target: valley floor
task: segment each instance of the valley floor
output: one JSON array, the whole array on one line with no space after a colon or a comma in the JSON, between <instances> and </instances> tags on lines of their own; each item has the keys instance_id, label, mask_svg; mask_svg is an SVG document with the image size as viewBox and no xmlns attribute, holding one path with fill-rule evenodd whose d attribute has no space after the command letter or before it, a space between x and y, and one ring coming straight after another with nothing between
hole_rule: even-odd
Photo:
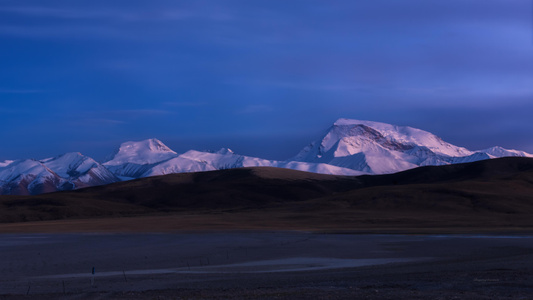
<instances>
[{"instance_id":1,"label":"valley floor","mask_svg":"<svg viewBox=\"0 0 533 300\"><path fill-rule=\"evenodd\" d=\"M533 235L444 235L330 234L299 231L234 231L202 232L198 231L193 233L33 233L2 234L0 241L0 299L258 299L511 299L527 299L533 295Z\"/></svg>"}]
</instances>

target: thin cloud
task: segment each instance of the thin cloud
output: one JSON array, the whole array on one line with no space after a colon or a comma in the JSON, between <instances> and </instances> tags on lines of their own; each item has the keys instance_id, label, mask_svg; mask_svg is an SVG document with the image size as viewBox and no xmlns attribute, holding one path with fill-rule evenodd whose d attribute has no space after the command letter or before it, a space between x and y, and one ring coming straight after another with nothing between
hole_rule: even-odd
<instances>
[{"instance_id":1,"label":"thin cloud","mask_svg":"<svg viewBox=\"0 0 533 300\"><path fill-rule=\"evenodd\" d=\"M112 114L117 114L131 116L145 116L164 115L173 114L173 112L167 110L155 109L132 109L130 110L119 110L109 112Z\"/></svg>"},{"instance_id":2,"label":"thin cloud","mask_svg":"<svg viewBox=\"0 0 533 300\"><path fill-rule=\"evenodd\" d=\"M0 8L0 13L18 14L24 16L49 18L58 19L105 19L117 21L136 21L159 20L162 18L166 20L174 20L183 19L189 15L189 14L184 11L170 10L172 11L136 12L129 12L122 10L116 10L108 9L97 10L85 8L86 9L74 9L56 8L36 6L26 6L22 7L19 6L15 7L8 7Z\"/></svg>"},{"instance_id":3,"label":"thin cloud","mask_svg":"<svg viewBox=\"0 0 533 300\"><path fill-rule=\"evenodd\" d=\"M104 19L114 21L132 22L163 21L178 21L190 19L205 19L215 21L225 21L233 19L232 15L225 12L207 8L199 9L198 8L192 9L188 8L172 7L167 5L160 7L151 6L149 9L139 11L111 8L107 7L104 9L95 9L91 7L76 8L65 8L34 6L22 6L0 7L0 13L15 14L31 17L39 17L57 19Z\"/></svg>"},{"instance_id":4,"label":"thin cloud","mask_svg":"<svg viewBox=\"0 0 533 300\"><path fill-rule=\"evenodd\" d=\"M72 122L71 124L79 126L79 125L90 126L95 126L102 125L106 126L111 125L117 125L128 124L127 122L120 120L113 119L97 118L86 118L88 119L84 119L77 121Z\"/></svg>"},{"instance_id":5,"label":"thin cloud","mask_svg":"<svg viewBox=\"0 0 533 300\"><path fill-rule=\"evenodd\" d=\"M18 6L14 7L6 7L0 8L0 12L14 14L33 16L43 17L62 18L70 19L91 18L96 18L106 16L107 14L101 12L99 13L97 12L84 10L64 9L46 7L34 6Z\"/></svg>"},{"instance_id":6,"label":"thin cloud","mask_svg":"<svg viewBox=\"0 0 533 300\"><path fill-rule=\"evenodd\" d=\"M22 37L37 38L64 38L64 37L81 39L86 38L111 38L132 39L139 38L133 32L120 30L108 27L100 26L72 26L70 27L49 25L51 26L14 26L9 25L5 26L0 26L0 35L18 36Z\"/></svg>"},{"instance_id":7,"label":"thin cloud","mask_svg":"<svg viewBox=\"0 0 533 300\"><path fill-rule=\"evenodd\" d=\"M228 82L229 84L249 86L251 85L256 86L264 86L268 87L281 88L301 90L322 91L349 91L366 90L369 88L363 88L357 85L335 84L330 84L318 83L314 84L309 82L301 82L279 81L257 80L234 80Z\"/></svg>"},{"instance_id":8,"label":"thin cloud","mask_svg":"<svg viewBox=\"0 0 533 300\"><path fill-rule=\"evenodd\" d=\"M8 89L0 88L0 93L5 94L30 94L43 93L46 92L42 90L22 89Z\"/></svg>"},{"instance_id":9,"label":"thin cloud","mask_svg":"<svg viewBox=\"0 0 533 300\"><path fill-rule=\"evenodd\" d=\"M99 124L115 124L113 125L128 124L128 119L143 118L148 117L161 116L173 114L173 112L167 110L155 109L123 109L121 110L99 111L89 111L84 113L81 123L91 122L95 122Z\"/></svg>"},{"instance_id":10,"label":"thin cloud","mask_svg":"<svg viewBox=\"0 0 533 300\"><path fill-rule=\"evenodd\" d=\"M173 107L193 107L204 106L208 103L204 102L190 102L184 101L186 102L166 102L162 103L163 105Z\"/></svg>"},{"instance_id":11,"label":"thin cloud","mask_svg":"<svg viewBox=\"0 0 533 300\"><path fill-rule=\"evenodd\" d=\"M122 124L127 124L127 122L119 120L111 119L88 119L87 121L95 123L104 124L113 124L117 125Z\"/></svg>"}]
</instances>

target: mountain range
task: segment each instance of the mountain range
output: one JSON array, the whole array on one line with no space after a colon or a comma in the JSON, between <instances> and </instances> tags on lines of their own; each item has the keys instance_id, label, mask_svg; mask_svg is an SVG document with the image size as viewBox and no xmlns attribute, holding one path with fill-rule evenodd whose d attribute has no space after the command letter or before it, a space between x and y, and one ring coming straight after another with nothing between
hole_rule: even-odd
<instances>
[{"instance_id":1,"label":"mountain range","mask_svg":"<svg viewBox=\"0 0 533 300\"><path fill-rule=\"evenodd\" d=\"M357 175L386 174L398 172L422 166L433 166L455 164L508 156L533 157L533 155L522 151L494 147L483 150L473 151L447 143L432 133L411 127L391 125L385 123L347 119L339 119L318 139L307 146L294 157L284 161L278 161L240 155L225 147L215 152L190 150L180 155L155 138L137 142L125 142L101 163L80 153L67 153L56 157L39 160L29 159L0 162L0 195L25 195L70 190L159 175L230 169L246 167L275 167L324 174L353 176Z\"/></svg>"},{"instance_id":2,"label":"mountain range","mask_svg":"<svg viewBox=\"0 0 533 300\"><path fill-rule=\"evenodd\" d=\"M392 174L353 176L328 175L271 167L251 167L211 171L172 174L142 178L70 191L24 196L0 196L0 232L78 231L151 231L202 230L223 229L374 230L392 232L403 228L409 232L471 232L530 231L533 227L533 158L517 157L506 157L468 163L420 167ZM45 220L63 220L64 222L41 222Z\"/></svg>"}]
</instances>

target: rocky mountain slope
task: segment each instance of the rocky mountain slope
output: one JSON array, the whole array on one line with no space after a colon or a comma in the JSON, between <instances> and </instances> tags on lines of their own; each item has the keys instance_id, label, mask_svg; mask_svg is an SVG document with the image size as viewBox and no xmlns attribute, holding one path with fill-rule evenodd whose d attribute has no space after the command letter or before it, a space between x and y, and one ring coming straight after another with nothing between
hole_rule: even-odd
<instances>
[{"instance_id":1,"label":"rocky mountain slope","mask_svg":"<svg viewBox=\"0 0 533 300\"><path fill-rule=\"evenodd\" d=\"M509 150L499 147L495 147L484 150L473 151L447 143L434 134L418 129L405 126L399 126L376 122L345 119L338 119L319 140L313 142L306 147L291 160L295 161L323 163L374 174L383 174L397 172L421 166L436 165L443 165L470 162L486 159L511 156L529 157L533 156L523 151Z\"/></svg>"},{"instance_id":2,"label":"rocky mountain slope","mask_svg":"<svg viewBox=\"0 0 533 300\"><path fill-rule=\"evenodd\" d=\"M250 226L280 228L334 228L338 229L387 228L396 229L400 227L417 228L485 228L513 230L519 228L531 230L533 217L533 158L508 157L471 163L421 167L393 174L357 176L326 175L279 168L265 167L242 168L204 172L171 174L138 179L83 189L31 196L0 196L0 222L12 222L88 218L150 216L159 217L171 215L176 216L168 226L180 225L175 228L187 229L195 226L246 228ZM131 225L141 230L145 224Z\"/></svg>"},{"instance_id":3,"label":"rocky mountain slope","mask_svg":"<svg viewBox=\"0 0 533 300\"><path fill-rule=\"evenodd\" d=\"M447 143L435 135L419 129L376 122L345 119L338 119L321 138L307 146L294 157L284 161L269 160L237 154L229 149L223 148L215 152L190 150L180 155L155 138L136 142L125 142L101 164L91 158L78 153L67 153L57 157L40 160L21 160L0 162L0 194L11 195L23 195L75 189L152 176L169 174L219 170L247 167L275 167L324 174L343 175L385 174L398 172L422 166L435 166L462 163L507 156L533 157L533 155L522 151L493 147L485 150L473 151Z\"/></svg>"}]
</instances>

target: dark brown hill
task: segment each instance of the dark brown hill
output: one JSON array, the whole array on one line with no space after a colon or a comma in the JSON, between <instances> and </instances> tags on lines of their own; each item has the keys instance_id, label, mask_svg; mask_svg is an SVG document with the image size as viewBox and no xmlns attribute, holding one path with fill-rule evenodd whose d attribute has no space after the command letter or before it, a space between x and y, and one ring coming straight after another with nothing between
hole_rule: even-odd
<instances>
[{"instance_id":1,"label":"dark brown hill","mask_svg":"<svg viewBox=\"0 0 533 300\"><path fill-rule=\"evenodd\" d=\"M419 168L388 175L350 177L313 174L292 170L272 168L247 168L195 173L165 175L66 192L53 193L34 196L0 196L0 222L9 222L170 214L189 215L209 215L222 214L236 218L248 214L272 220L283 220L282 224L297 223L304 227L351 229L369 226L415 226L445 221L450 226L508 226L533 227L533 158L502 158L465 164Z\"/></svg>"},{"instance_id":2,"label":"dark brown hill","mask_svg":"<svg viewBox=\"0 0 533 300\"><path fill-rule=\"evenodd\" d=\"M1 209L0 222L10 222L104 216L123 216L162 212L222 210L257 209L278 203L308 200L332 194L338 191L347 191L358 182L355 178L323 175L284 169L270 168L241 168L206 172L174 174L152 177L66 192L51 193L34 196L0 196Z\"/></svg>"}]
</instances>

